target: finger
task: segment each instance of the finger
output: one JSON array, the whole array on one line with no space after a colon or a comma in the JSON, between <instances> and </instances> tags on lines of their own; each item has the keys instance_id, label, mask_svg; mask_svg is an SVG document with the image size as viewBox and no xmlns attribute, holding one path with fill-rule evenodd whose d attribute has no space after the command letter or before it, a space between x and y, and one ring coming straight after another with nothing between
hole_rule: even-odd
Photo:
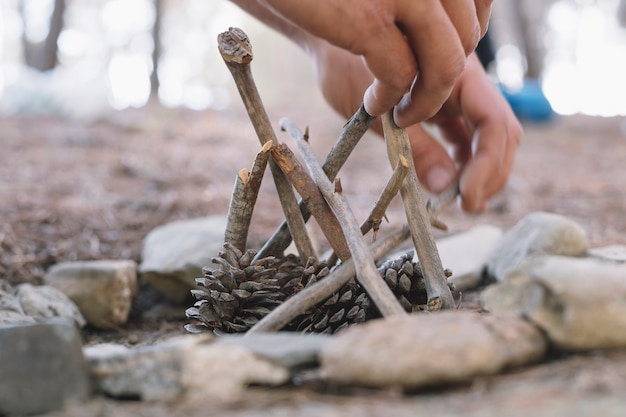
<instances>
[{"instance_id":1,"label":"finger","mask_svg":"<svg viewBox=\"0 0 626 417\"><path fill-rule=\"evenodd\" d=\"M377 38L368 44L369 46L363 54L364 61L375 79L371 86L366 91L364 97L364 107L369 114L377 116L382 114L397 104L403 96L409 90L417 72L417 65L413 52L404 36L394 24Z\"/></svg>"},{"instance_id":2,"label":"finger","mask_svg":"<svg viewBox=\"0 0 626 417\"><path fill-rule=\"evenodd\" d=\"M451 184L456 176L456 168L454 163L444 148L419 125L414 125L406 129L409 136L416 173L421 183L425 188L431 192L438 193L442 191Z\"/></svg>"},{"instance_id":3,"label":"finger","mask_svg":"<svg viewBox=\"0 0 626 417\"><path fill-rule=\"evenodd\" d=\"M491 9L493 0L474 0L475 4L476 14L480 25L481 31L480 37L484 36L487 31L490 18L491 14Z\"/></svg>"},{"instance_id":4,"label":"finger","mask_svg":"<svg viewBox=\"0 0 626 417\"><path fill-rule=\"evenodd\" d=\"M405 30L407 38L418 61L418 74L411 89L410 93L405 95L395 110L394 115L395 122L401 127L406 127L432 117L441 107L464 69L466 59L464 50L455 28L440 2L431 0L409 2L405 6L407 10L400 10L398 15L404 18L398 23Z\"/></svg>"},{"instance_id":5,"label":"finger","mask_svg":"<svg viewBox=\"0 0 626 417\"><path fill-rule=\"evenodd\" d=\"M480 22L478 18L476 6L474 0L442 0L442 4L452 23L456 29L460 40L462 44L466 55L468 55L473 52L482 36Z\"/></svg>"}]
</instances>

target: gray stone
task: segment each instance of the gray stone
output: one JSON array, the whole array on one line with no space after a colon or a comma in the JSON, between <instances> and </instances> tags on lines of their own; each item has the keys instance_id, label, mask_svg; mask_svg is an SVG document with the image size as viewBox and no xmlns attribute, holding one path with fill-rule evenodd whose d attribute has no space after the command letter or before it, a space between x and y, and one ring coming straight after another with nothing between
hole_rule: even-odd
<instances>
[{"instance_id":1,"label":"gray stone","mask_svg":"<svg viewBox=\"0 0 626 417\"><path fill-rule=\"evenodd\" d=\"M351 328L335 337L321 352L322 371L325 377L334 382L372 386L395 386L412 388L467 381L476 376L494 374L505 368L537 361L543 357L547 344L539 330L525 321L514 317L498 317L466 311L448 311L430 314L426 313L376 320Z\"/></svg>"},{"instance_id":2,"label":"gray stone","mask_svg":"<svg viewBox=\"0 0 626 417\"><path fill-rule=\"evenodd\" d=\"M64 293L57 289L47 285L39 286L24 283L16 287L15 294L25 314L33 318L38 321L45 319L58 317L73 320L78 326L82 327L87 323L77 307Z\"/></svg>"},{"instance_id":3,"label":"gray stone","mask_svg":"<svg viewBox=\"0 0 626 417\"><path fill-rule=\"evenodd\" d=\"M153 345L129 349L120 346L98 345L85 348L85 354L91 366L91 372L99 390L113 397L134 398L145 400L172 400L184 395L188 398L207 399L233 399L239 397L249 384L259 384L274 385L285 383L290 377L288 370L281 366L260 358L249 350L242 347L210 343L212 337L205 335L186 335Z\"/></svg>"},{"instance_id":4,"label":"gray stone","mask_svg":"<svg viewBox=\"0 0 626 417\"><path fill-rule=\"evenodd\" d=\"M95 327L103 329L115 329L127 322L133 299L138 290L137 277L137 267L135 261L125 260L121 261L107 260L97 260L99 261L67 262L59 263L50 268L43 279L45 283L65 293L77 306L89 324Z\"/></svg>"},{"instance_id":5,"label":"gray stone","mask_svg":"<svg viewBox=\"0 0 626 417\"><path fill-rule=\"evenodd\" d=\"M559 349L571 351L626 347L626 275L626 264L591 258L576 258L553 256L545 256L531 261L507 278L506 282L487 288L482 295L483 303L487 309L496 314L505 314L525 317L543 330L551 342Z\"/></svg>"},{"instance_id":6,"label":"gray stone","mask_svg":"<svg viewBox=\"0 0 626 417\"><path fill-rule=\"evenodd\" d=\"M490 254L492 253L503 233L501 229L497 227L488 225L479 225L465 232L457 234L437 240L436 243L442 263L444 267L451 270L453 274L449 279L457 291L464 291L474 288L480 284L482 280L485 267Z\"/></svg>"},{"instance_id":7,"label":"gray stone","mask_svg":"<svg viewBox=\"0 0 626 417\"><path fill-rule=\"evenodd\" d=\"M144 241L142 253L142 262L139 268L141 276L164 295L175 302L182 304L189 301L191 289L196 287L195 278L202 276L202 267L213 265L211 259L216 256L222 248L226 223L226 215L216 215L203 218L173 222L156 228L150 232Z\"/></svg>"},{"instance_id":8,"label":"gray stone","mask_svg":"<svg viewBox=\"0 0 626 417\"><path fill-rule=\"evenodd\" d=\"M238 346L247 349L261 357L268 359L274 362L291 369L298 369L312 366L318 364L318 355L322 348L328 344L331 339L331 336L320 334L304 334L285 332L244 335L229 335L218 338L216 342L218 345L233 346Z\"/></svg>"},{"instance_id":9,"label":"gray stone","mask_svg":"<svg viewBox=\"0 0 626 417\"><path fill-rule=\"evenodd\" d=\"M0 280L0 325L5 324L35 323L35 319L26 315L26 314L23 310L18 298L14 294L12 289L9 283L3 280Z\"/></svg>"},{"instance_id":10,"label":"gray stone","mask_svg":"<svg viewBox=\"0 0 626 417\"><path fill-rule=\"evenodd\" d=\"M81 337L72 321L57 319L49 322L23 325L0 325L0 415L25 415L48 412L63 408L66 403L87 401L91 394L90 380L81 350Z\"/></svg>"},{"instance_id":11,"label":"gray stone","mask_svg":"<svg viewBox=\"0 0 626 417\"><path fill-rule=\"evenodd\" d=\"M542 212L535 212L526 216L504 234L489 258L487 265L487 273L498 281L504 281L508 273L514 271L527 259L534 256L549 255L580 256L585 255L588 249L588 238L583 228L573 221L563 216L555 214Z\"/></svg>"}]
</instances>

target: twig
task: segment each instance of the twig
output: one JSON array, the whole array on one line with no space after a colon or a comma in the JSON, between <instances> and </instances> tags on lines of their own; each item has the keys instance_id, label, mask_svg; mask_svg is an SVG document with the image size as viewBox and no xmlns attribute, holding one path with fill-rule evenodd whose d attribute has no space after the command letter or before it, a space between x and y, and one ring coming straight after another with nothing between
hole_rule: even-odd
<instances>
[{"instance_id":1,"label":"twig","mask_svg":"<svg viewBox=\"0 0 626 417\"><path fill-rule=\"evenodd\" d=\"M227 221L227 225L225 231L224 241L231 244L240 251L245 252L247 239L251 218L261 184L263 175L269 158L269 152L272 147L272 142L267 142L256 156L251 172L244 168L238 172L229 207Z\"/></svg>"},{"instance_id":2,"label":"twig","mask_svg":"<svg viewBox=\"0 0 626 417\"><path fill-rule=\"evenodd\" d=\"M413 161L409 139L406 130L398 127L393 120L392 113L388 112L382 116L384 134L388 149L388 156L393 165L397 164L400 155L405 156L411 166L401 189L401 193L416 252L424 274L424 278L428 299L427 305L429 310L454 309L455 303L449 288L434 239L430 227L430 217L426 209L421 193L421 187L418 181Z\"/></svg>"},{"instance_id":3,"label":"twig","mask_svg":"<svg viewBox=\"0 0 626 417\"><path fill-rule=\"evenodd\" d=\"M302 290L278 306L249 330L246 335L257 333L278 331L300 315L305 313L337 292L355 276L356 270L354 260L350 259L336 268L327 276ZM374 259L378 260L410 237L410 229L406 226L378 240L369 247L371 254Z\"/></svg>"},{"instance_id":4,"label":"twig","mask_svg":"<svg viewBox=\"0 0 626 417\"><path fill-rule=\"evenodd\" d=\"M409 163L402 155L390 179L381 193L374 206L367 218L360 226L360 230L363 236L373 229L373 237L372 241L375 241L381 223L387 209L392 200L397 195L407 173L409 169ZM337 256L334 252L328 257L327 265L334 265L337 261Z\"/></svg>"},{"instance_id":5,"label":"twig","mask_svg":"<svg viewBox=\"0 0 626 417\"><path fill-rule=\"evenodd\" d=\"M381 278L366 244L361 234L358 223L343 194L336 192L333 184L328 178L317 161L315 156L308 142L304 138L301 132L292 122L283 118L280 122L281 126L296 143L313 179L317 184L324 197L335 214L342 228L357 269L357 278L383 316L402 315L406 313L389 288Z\"/></svg>"},{"instance_id":6,"label":"twig","mask_svg":"<svg viewBox=\"0 0 626 417\"><path fill-rule=\"evenodd\" d=\"M375 118L367 113L362 105L346 124L338 140L328 155L322 168L330 180L333 180L361 138L371 125ZM282 253L289 245L291 240L287 223L283 222L266 243L259 251L256 258L260 259L269 255L278 254ZM303 218L307 221L311 215L305 205L301 201L300 206Z\"/></svg>"},{"instance_id":7,"label":"twig","mask_svg":"<svg viewBox=\"0 0 626 417\"><path fill-rule=\"evenodd\" d=\"M437 196L431 200L430 198L426 204L426 209L430 217L430 222L432 226L443 231L447 231L448 229L447 225L440 220L439 221L438 214L455 201L460 192L460 185L458 180L457 180Z\"/></svg>"},{"instance_id":8,"label":"twig","mask_svg":"<svg viewBox=\"0 0 626 417\"><path fill-rule=\"evenodd\" d=\"M346 260L351 257L348 245L344 236L340 225L335 215L324 198L315 182L311 178L306 170L295 157L290 149L283 142L271 150L274 159L291 182L296 190L300 195L307 208L313 215L333 250L337 252L339 256L342 260Z\"/></svg>"},{"instance_id":9,"label":"twig","mask_svg":"<svg viewBox=\"0 0 626 417\"><path fill-rule=\"evenodd\" d=\"M255 84L250 67L253 56L249 39L241 29L231 28L227 31L218 35L218 48L235 82L241 97L258 137L262 144L272 142L275 146L278 142ZM302 260L306 262L310 256L314 256L314 249L306 230L305 223L300 211L292 186L273 160L270 160L269 164L288 226Z\"/></svg>"}]
</instances>

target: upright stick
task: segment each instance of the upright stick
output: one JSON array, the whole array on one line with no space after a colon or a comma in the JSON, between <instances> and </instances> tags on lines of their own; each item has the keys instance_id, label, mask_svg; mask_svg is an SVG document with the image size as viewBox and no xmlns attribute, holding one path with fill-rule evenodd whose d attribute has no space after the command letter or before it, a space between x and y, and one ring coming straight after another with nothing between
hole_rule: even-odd
<instances>
[{"instance_id":1,"label":"upright stick","mask_svg":"<svg viewBox=\"0 0 626 417\"><path fill-rule=\"evenodd\" d=\"M421 187L418 181L413 161L409 139L406 130L398 127L393 120L391 111L382 116L383 128L388 149L388 154L392 165L396 165L401 155L409 161L410 167L401 190L401 194L417 255L424 274L424 278L428 299L427 306L429 310L454 309L455 303L448 285L439 254L430 227L430 217L421 194Z\"/></svg>"}]
</instances>

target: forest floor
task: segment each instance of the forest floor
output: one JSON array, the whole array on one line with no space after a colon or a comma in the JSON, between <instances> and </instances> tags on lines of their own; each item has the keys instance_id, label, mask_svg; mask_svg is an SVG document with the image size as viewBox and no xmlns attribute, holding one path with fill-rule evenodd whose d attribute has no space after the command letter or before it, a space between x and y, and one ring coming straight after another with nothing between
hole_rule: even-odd
<instances>
[{"instance_id":1,"label":"forest floor","mask_svg":"<svg viewBox=\"0 0 626 417\"><path fill-rule=\"evenodd\" d=\"M0 276L15 284L23 282L40 283L47 268L60 261L103 259L130 259L141 262L142 240L151 229L171 221L226 212L237 170L250 166L260 146L245 114L237 111L203 112L149 108L115 113L93 122L78 122L49 117L0 117ZM317 387L286 388L277 390L253 389L243 400L234 403L180 402L163 404L96 400L85 406L72 407L63 415L170 416L208 415L235 416L274 415L416 415L421 414L503 416L503 410L515 410L505 415L563 415L610 415L616 404L624 406L623 393L626 386L626 351L559 357L544 365L517 370L503 376L479 379L473 385L410 395L392 391L343 390L331 391ZM562 214L580 223L588 233L592 247L626 243L626 168L626 122L618 118L605 119L577 116L559 118L548 124L526 126L524 138L509 185L484 214L477 216L466 215L454 206L441 215L453 234L482 223L508 228L532 211L548 211ZM383 141L366 134L340 174L343 189L359 219L365 217L390 174ZM151 324L134 319L123 332L85 331L86 343L108 340L129 343L152 341L171 335L184 333L182 319ZM317 116L292 109L270 113L272 121L287 115L301 126L310 125L313 148L322 159L340 133L343 121L334 115ZM282 219L270 176L266 176L255 210L249 243L251 247L260 247ZM388 212L389 223L397 225L403 222L401 206L396 200ZM587 406L594 412L584 414Z\"/></svg>"}]
</instances>

